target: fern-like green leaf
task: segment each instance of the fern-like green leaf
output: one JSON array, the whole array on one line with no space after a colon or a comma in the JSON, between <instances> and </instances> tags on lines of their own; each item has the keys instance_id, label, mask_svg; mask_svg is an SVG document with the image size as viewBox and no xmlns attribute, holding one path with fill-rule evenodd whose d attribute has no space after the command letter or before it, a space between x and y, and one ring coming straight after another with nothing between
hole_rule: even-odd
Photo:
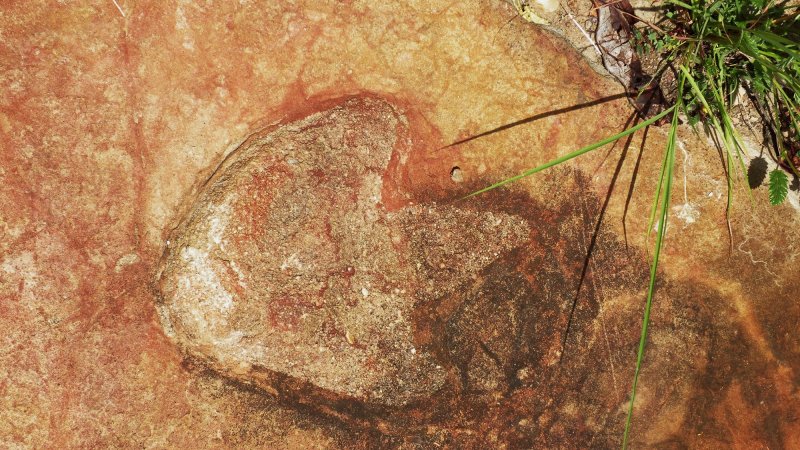
<instances>
[{"instance_id":1,"label":"fern-like green leaf","mask_svg":"<svg viewBox=\"0 0 800 450\"><path fill-rule=\"evenodd\" d=\"M785 172L779 168L777 168L770 172L769 181L769 200L772 205L778 205L784 201L788 193L788 189L789 179Z\"/></svg>"}]
</instances>

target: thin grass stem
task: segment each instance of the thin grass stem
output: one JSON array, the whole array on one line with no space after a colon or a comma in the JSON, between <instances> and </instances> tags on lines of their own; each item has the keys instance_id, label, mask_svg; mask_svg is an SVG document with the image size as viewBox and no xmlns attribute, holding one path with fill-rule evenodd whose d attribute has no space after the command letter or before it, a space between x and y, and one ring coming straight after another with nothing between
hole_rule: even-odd
<instances>
[{"instance_id":1,"label":"thin grass stem","mask_svg":"<svg viewBox=\"0 0 800 450\"><path fill-rule=\"evenodd\" d=\"M672 106L659 114L619 133L589 145L563 156L531 169L529 169L515 176L508 178L484 188L466 195L463 199L475 196L489 191L519 180L551 167L562 163L616 141L656 122L674 110L676 106Z\"/></svg>"}]
</instances>

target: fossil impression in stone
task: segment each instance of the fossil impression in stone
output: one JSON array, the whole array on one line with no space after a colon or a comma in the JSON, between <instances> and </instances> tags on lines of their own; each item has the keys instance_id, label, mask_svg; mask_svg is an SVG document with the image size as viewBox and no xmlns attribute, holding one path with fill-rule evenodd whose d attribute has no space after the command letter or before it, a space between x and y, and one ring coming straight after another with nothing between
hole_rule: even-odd
<instances>
[{"instance_id":1,"label":"fossil impression in stone","mask_svg":"<svg viewBox=\"0 0 800 450\"><path fill-rule=\"evenodd\" d=\"M352 98L328 110L253 136L237 149L208 181L190 211L173 232L158 272L159 314L166 333L185 352L223 374L275 393L274 376L289 377L342 397L395 408L432 395L446 382L446 367L430 353L415 346L413 309L451 294L505 252L528 241L528 224L517 216L432 204L410 205L390 210L381 202L392 160L401 165L410 146L407 121L397 109L380 99Z\"/></svg>"}]
</instances>

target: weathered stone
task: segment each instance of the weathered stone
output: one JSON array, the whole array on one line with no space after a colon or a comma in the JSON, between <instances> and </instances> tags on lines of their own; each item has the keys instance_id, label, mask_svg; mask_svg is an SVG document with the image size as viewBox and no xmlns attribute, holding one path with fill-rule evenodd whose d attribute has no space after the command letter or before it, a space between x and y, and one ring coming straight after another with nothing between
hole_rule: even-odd
<instances>
[{"instance_id":1,"label":"weathered stone","mask_svg":"<svg viewBox=\"0 0 800 450\"><path fill-rule=\"evenodd\" d=\"M297 378L338 395L393 407L433 395L445 382L445 370L430 353L416 348L412 320L415 304L434 301L452 293L506 251L527 241L527 222L509 214L471 211L437 204L410 205L391 211L382 203L385 181L391 159L404 160L409 146L406 119L385 101L367 98L346 100L342 105L251 137L218 169L183 222L171 236L160 279L162 321L169 335L190 354L208 362L220 372L259 385L273 392L281 388L258 373L266 370Z\"/></svg>"},{"instance_id":2,"label":"weathered stone","mask_svg":"<svg viewBox=\"0 0 800 450\"><path fill-rule=\"evenodd\" d=\"M13 448L273 448L277 449L496 448L619 448L636 353L647 274L645 233L667 133L657 128L635 136L628 150L605 148L491 194L452 204L453 199L620 131L632 111L617 82L591 71L584 57L603 70L591 36L597 11L589 0L563 0L557 13L545 17L572 44L517 17L509 2L490 0L376 2L372 1L208 2L136 0L62 2L0 1L0 328L0 442ZM405 166L390 159L382 202L401 229L409 201L522 217L530 226L530 241L482 269L473 280L438 300L419 290L412 325L415 349L445 363L446 380L439 392L398 409L391 434L371 419L388 413L361 408L378 402L338 401L332 392L265 369L221 377L220 363L185 356L162 331L152 284L168 239L220 161L254 131L328 109L327 99L368 93L388 99L408 118L411 146ZM726 223L724 167L705 137L685 129L677 156L673 201L633 424L631 448L795 448L800 440L800 350L796 330L800 314L797 292L799 240L798 194L793 190L786 205L770 207L764 185L734 199L730 240ZM318 404L353 410L346 420L334 420L309 408ZM274 384L292 388L278 401L263 392ZM454 147L442 146L499 127L503 129ZM571 332L562 347L566 321L576 300ZM505 327L519 334L514 341L494 334ZM260 389L240 383L255 376ZM426 274L411 274L421 286Z\"/></svg>"}]
</instances>

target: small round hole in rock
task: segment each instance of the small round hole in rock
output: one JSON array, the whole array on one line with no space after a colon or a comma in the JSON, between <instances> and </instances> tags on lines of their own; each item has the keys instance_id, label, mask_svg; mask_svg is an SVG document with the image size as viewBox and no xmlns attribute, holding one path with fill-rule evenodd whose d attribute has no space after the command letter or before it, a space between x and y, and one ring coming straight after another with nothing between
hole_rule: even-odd
<instances>
[{"instance_id":1,"label":"small round hole in rock","mask_svg":"<svg viewBox=\"0 0 800 450\"><path fill-rule=\"evenodd\" d=\"M451 169L450 174L452 181L453 181L457 183L461 183L463 180L463 176L462 171L459 166L455 166Z\"/></svg>"}]
</instances>

